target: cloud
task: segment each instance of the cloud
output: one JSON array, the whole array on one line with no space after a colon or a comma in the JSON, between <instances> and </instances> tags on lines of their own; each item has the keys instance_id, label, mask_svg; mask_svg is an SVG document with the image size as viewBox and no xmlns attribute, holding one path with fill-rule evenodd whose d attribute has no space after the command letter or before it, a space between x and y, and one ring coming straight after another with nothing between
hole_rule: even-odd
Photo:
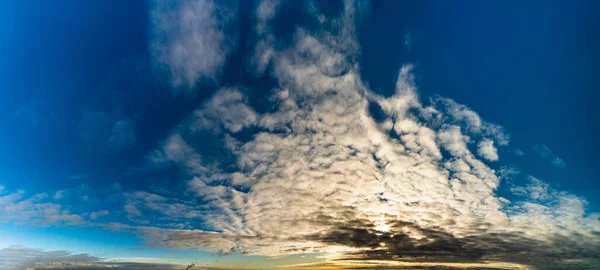
<instances>
[{"instance_id":1,"label":"cloud","mask_svg":"<svg viewBox=\"0 0 600 270\"><path fill-rule=\"evenodd\" d=\"M516 149L512 152L517 156L524 156L525 154L522 150L518 149Z\"/></svg>"},{"instance_id":2,"label":"cloud","mask_svg":"<svg viewBox=\"0 0 600 270\"><path fill-rule=\"evenodd\" d=\"M550 159L550 163L556 168L562 169L566 168L567 165L565 161L553 153L553 152L550 148L543 144L536 144L531 148L543 158L546 159Z\"/></svg>"},{"instance_id":3,"label":"cloud","mask_svg":"<svg viewBox=\"0 0 600 270\"><path fill-rule=\"evenodd\" d=\"M355 26L363 11L361 2L345 1L338 18L326 18L314 4L308 7L318 26L311 30L298 26L291 36L292 44L284 48L267 42L269 74L276 83L274 89L260 89L261 97L241 85L221 88L180 123L146 157L151 169L176 169L180 178L168 179L173 186L182 190L166 194L140 190L122 190L119 184L112 186L109 191L117 194L120 209L111 213L125 216L128 220L112 217L105 209L76 215L44 194L25 197L23 192L2 193L0 222L19 224L88 224L83 217L107 221L95 225L114 230L132 231L145 238L150 246L214 251L222 255L236 253L276 257L299 253L320 252L328 264L390 262L418 267L483 265L549 268L582 268L598 265L600 245L600 214L586 211L587 202L580 197L560 191L532 176L526 186L512 186L514 202L499 196L497 190L503 181L519 173L516 168L499 165L497 171L485 162L499 160L499 149L510 148L510 135L503 127L484 120L472 109L451 99L437 96L421 100L411 64L405 64L398 72L395 93L391 96L382 96L372 91L361 81ZM192 87L199 78L216 77L228 53L221 18L230 14L208 1L187 1L173 4L157 3L152 17L155 23L154 51L157 63L170 66L175 87ZM101 112L90 112L89 119L99 120L84 125L82 133L111 141L132 141L127 123ZM281 3L263 2L257 6L257 35L271 36L268 24ZM80 194L91 195L77 190L57 191L54 200ZM252 98L259 98L268 104L261 109L253 107ZM260 62L254 67L260 75L267 71ZM91 132L97 126L99 134Z\"/></svg>"},{"instance_id":4,"label":"cloud","mask_svg":"<svg viewBox=\"0 0 600 270\"><path fill-rule=\"evenodd\" d=\"M159 269L192 269L189 265L187 265L166 259L157 259L131 258L115 259L103 258L83 253L75 253L63 250L49 251L19 246L11 246L11 247L0 249L0 268L8 270L35 269L43 269L64 270L68 269L79 270L121 269L126 270ZM202 266L193 269L210 269Z\"/></svg>"},{"instance_id":5,"label":"cloud","mask_svg":"<svg viewBox=\"0 0 600 270\"><path fill-rule=\"evenodd\" d=\"M0 222L5 224L28 225L46 226L53 225L81 225L86 222L80 215L72 213L65 207L59 204L52 202L50 197L45 193L39 193L28 197L24 191L21 190L10 193L4 193L0 198Z\"/></svg>"},{"instance_id":6,"label":"cloud","mask_svg":"<svg viewBox=\"0 0 600 270\"><path fill-rule=\"evenodd\" d=\"M152 221L154 225L160 225L170 227L183 228L188 223L193 221L193 219L199 219L200 212L195 206L191 206L190 203L176 199L168 198L152 193L141 191L136 191L123 194L125 195L126 201L124 208L128 218L137 223L147 224ZM160 217L160 220L152 220L156 216Z\"/></svg>"},{"instance_id":7,"label":"cloud","mask_svg":"<svg viewBox=\"0 0 600 270\"><path fill-rule=\"evenodd\" d=\"M103 216L109 215L110 213L110 212L106 210L101 210L103 211L98 211L90 213L90 219L92 219L93 220Z\"/></svg>"},{"instance_id":8,"label":"cloud","mask_svg":"<svg viewBox=\"0 0 600 270\"><path fill-rule=\"evenodd\" d=\"M485 140L481 140L478 144L478 149L477 151L479 155L490 161L496 161L498 160L498 156L497 149L495 148L493 144L494 143L492 140L488 139L483 139Z\"/></svg>"},{"instance_id":9,"label":"cloud","mask_svg":"<svg viewBox=\"0 0 600 270\"><path fill-rule=\"evenodd\" d=\"M100 260L100 258L86 254L77 254L66 251L44 251L44 250L28 248L19 246L11 246L11 247L0 249L0 268L5 269L29 269L29 267L36 267L46 264L50 264L57 266L64 265L66 269L67 266L73 263L85 263L96 262Z\"/></svg>"},{"instance_id":10,"label":"cloud","mask_svg":"<svg viewBox=\"0 0 600 270\"><path fill-rule=\"evenodd\" d=\"M209 103L206 104L202 109L195 112L197 119L195 124L197 129L212 129L216 132L220 132L222 128L224 128L234 133L241 131L244 128L255 124L257 120L257 115L252 108L248 107L244 102L244 97L242 93L235 89L222 89L216 93Z\"/></svg>"},{"instance_id":11,"label":"cloud","mask_svg":"<svg viewBox=\"0 0 600 270\"><path fill-rule=\"evenodd\" d=\"M181 184L186 187L185 195L180 198L168 198L145 193L130 193L128 204L136 217L150 210L173 222L192 221L179 228L152 227L152 223L137 229L152 245L173 248L195 248L224 253L240 252L253 255L276 256L317 251L332 262L383 260L418 263L444 263L489 262L559 268L592 265L597 262L600 243L598 213L587 213L585 200L571 194L556 191L540 180L512 190L522 199L513 202L498 196L497 189L502 180L517 174L516 168L503 167L497 172L483 161L499 161L499 148L510 146L510 134L501 126L485 121L475 111L453 100L437 96L424 102L420 100L410 63L399 69L395 95L386 97L374 93L361 81L356 56L361 51L355 40L354 23L359 16L361 4L347 0L339 18L329 19L312 10L320 24L318 30L295 29L293 44L286 48L267 47L274 52L270 56L271 74L278 83L268 96L258 97L270 103L267 111L255 109L249 101L253 92L240 87L221 89L180 124L148 157L152 164L173 164L182 171ZM265 11L257 11L257 18L264 18L264 31L268 33L268 22L275 9L268 2ZM180 210L173 212L167 206L172 204ZM194 214L186 218L181 213Z\"/></svg>"},{"instance_id":12,"label":"cloud","mask_svg":"<svg viewBox=\"0 0 600 270\"><path fill-rule=\"evenodd\" d=\"M542 144L537 144L533 145L532 149L542 157L545 158L549 157L552 153L552 152L546 145Z\"/></svg>"},{"instance_id":13,"label":"cloud","mask_svg":"<svg viewBox=\"0 0 600 270\"><path fill-rule=\"evenodd\" d=\"M162 1L155 1L151 17L153 38L150 47L151 53L157 64L166 66L170 72L173 86L177 88L184 86L190 91L199 79L205 78L214 80L218 77L225 62L236 41L232 34L226 32L226 28L230 26L230 22L235 15L233 10L222 5L216 5L212 0L187 0L178 2Z\"/></svg>"}]
</instances>

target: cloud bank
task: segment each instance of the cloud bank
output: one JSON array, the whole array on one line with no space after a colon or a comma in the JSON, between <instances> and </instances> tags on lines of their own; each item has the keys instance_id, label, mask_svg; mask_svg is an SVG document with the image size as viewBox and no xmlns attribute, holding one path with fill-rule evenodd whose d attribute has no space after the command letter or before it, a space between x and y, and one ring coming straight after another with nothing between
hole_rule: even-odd
<instances>
[{"instance_id":1,"label":"cloud bank","mask_svg":"<svg viewBox=\"0 0 600 270\"><path fill-rule=\"evenodd\" d=\"M175 248L197 248L215 251L273 256L316 251L324 253L326 258L340 262L347 260L389 260L409 262L500 262L547 267L578 267L598 264L600 245L600 224L597 213L586 213L584 199L568 193L556 191L541 181L531 177L529 185L512 189L522 200L513 202L496 194L502 175L486 162L501 162L498 147L509 147L510 135L500 126L486 121L469 108L450 99L436 96L424 102L419 98L410 63L398 72L395 94L389 97L376 94L361 81L356 57L359 52L354 25L365 5L346 0L339 18L325 18L315 6L310 6L314 17L320 24L317 30L308 30L298 26L295 31L292 46L277 49L269 42L259 42L251 59L258 74L265 72L267 61L272 67L269 74L278 82L267 98L270 103L267 110L254 108L242 86L223 88L178 126L149 158L151 164L175 166L183 172L186 191L200 207L191 212L200 217L200 225L192 229L145 228L141 231L153 245ZM278 6L277 2L267 1L258 5L258 35L272 38L268 24ZM207 133L215 143L208 152L199 142ZM188 50L203 49L203 45L185 44L192 46ZM541 155L550 155L541 149Z\"/></svg>"}]
</instances>

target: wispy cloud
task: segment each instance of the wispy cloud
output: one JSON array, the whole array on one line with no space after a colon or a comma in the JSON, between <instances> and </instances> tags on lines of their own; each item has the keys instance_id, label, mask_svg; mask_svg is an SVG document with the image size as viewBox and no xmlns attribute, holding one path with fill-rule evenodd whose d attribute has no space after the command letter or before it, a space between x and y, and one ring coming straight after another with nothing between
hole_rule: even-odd
<instances>
[{"instance_id":1,"label":"wispy cloud","mask_svg":"<svg viewBox=\"0 0 600 270\"><path fill-rule=\"evenodd\" d=\"M231 33L225 32L231 20L235 15L235 10L216 4L211 0L187 0L178 2L164 1L155 1L151 16L153 38L149 48L157 64L166 66L171 75L172 83L177 89L182 85L189 92L199 79L206 78L214 80L219 75L228 55L235 45L236 40Z\"/></svg>"},{"instance_id":2,"label":"wispy cloud","mask_svg":"<svg viewBox=\"0 0 600 270\"><path fill-rule=\"evenodd\" d=\"M525 154L522 150L518 149L516 149L512 152L517 156L524 156Z\"/></svg>"},{"instance_id":3,"label":"wispy cloud","mask_svg":"<svg viewBox=\"0 0 600 270\"><path fill-rule=\"evenodd\" d=\"M28 248L19 246L14 246L6 248L0 249L0 268L9 270L14 269L14 270L21 269L30 269L30 267L35 267L52 264L55 267L59 267L64 266L64 268L68 268L73 263L81 263L81 264L99 261L101 258L85 254L77 254L66 251L44 251L44 250Z\"/></svg>"},{"instance_id":4,"label":"wispy cloud","mask_svg":"<svg viewBox=\"0 0 600 270\"><path fill-rule=\"evenodd\" d=\"M208 269L202 266L194 268L195 264L187 264L173 260L163 259L127 258L103 258L84 253L75 253L63 250L50 251L19 246L11 246L11 247L0 249L0 268L8 270L35 269L42 269L65 270L69 269L76 270L120 269L125 270L160 269Z\"/></svg>"},{"instance_id":5,"label":"wispy cloud","mask_svg":"<svg viewBox=\"0 0 600 270\"><path fill-rule=\"evenodd\" d=\"M25 191L20 190L10 193L0 194L0 211L3 215L0 215L0 224L37 225L80 225L86 222L80 215L72 213L66 208L59 204L52 201L48 194L44 193L40 193L28 196L26 195Z\"/></svg>"},{"instance_id":6,"label":"wispy cloud","mask_svg":"<svg viewBox=\"0 0 600 270\"><path fill-rule=\"evenodd\" d=\"M546 159L550 159L550 162L554 167L562 169L567 167L567 165L565 161L553 153L553 152L549 147L544 144L534 144L532 148L535 152L539 154L542 158Z\"/></svg>"},{"instance_id":7,"label":"wispy cloud","mask_svg":"<svg viewBox=\"0 0 600 270\"><path fill-rule=\"evenodd\" d=\"M536 144L534 145L533 145L532 149L542 157L545 158L549 157L552 153L552 151L544 144Z\"/></svg>"}]
</instances>

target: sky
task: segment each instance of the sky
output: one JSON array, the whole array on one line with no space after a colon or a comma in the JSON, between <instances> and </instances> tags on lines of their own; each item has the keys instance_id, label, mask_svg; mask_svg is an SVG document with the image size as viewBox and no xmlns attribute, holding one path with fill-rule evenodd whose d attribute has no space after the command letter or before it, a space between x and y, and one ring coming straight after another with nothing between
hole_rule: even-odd
<instances>
[{"instance_id":1,"label":"sky","mask_svg":"<svg viewBox=\"0 0 600 270\"><path fill-rule=\"evenodd\" d=\"M424 269L439 267L474 269L594 269L600 267L600 109L595 103L600 97L600 22L598 1L344 1L226 0L34 1L1 2L0 7L0 269L9 269L300 269L397 268Z\"/></svg>"}]
</instances>

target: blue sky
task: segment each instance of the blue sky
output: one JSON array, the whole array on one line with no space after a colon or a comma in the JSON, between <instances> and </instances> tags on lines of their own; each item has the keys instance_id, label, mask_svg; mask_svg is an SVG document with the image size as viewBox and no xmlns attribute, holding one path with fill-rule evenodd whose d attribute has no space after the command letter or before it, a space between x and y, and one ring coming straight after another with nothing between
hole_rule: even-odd
<instances>
[{"instance_id":1,"label":"blue sky","mask_svg":"<svg viewBox=\"0 0 600 270\"><path fill-rule=\"evenodd\" d=\"M529 250L520 251L535 259L511 258L511 247L497 246L506 252L496 257L486 257L487 235L526 235L513 242L545 245L549 251L560 244L556 236L586 235L587 247L576 258L591 264L598 263L598 252L600 172L600 110L598 106L600 51L598 3L594 1L473 2L469 1L428 3L401 1L228 1L190 0L175 2L153 1L110 1L86 2L65 0L3 3L0 12L0 141L0 249L18 245L41 253L59 250L89 254L92 262L117 258L153 258L159 261L240 267L248 262L259 267L305 263L332 264L345 260L382 259L400 261L393 252L412 254L417 262L425 255L440 263L449 261L406 231L440 231L476 250L451 250L471 263L487 261L537 266L547 258L568 258L580 245L566 241L567 251L540 253ZM412 247L388 248L403 230ZM472 234L476 222L491 224L484 234ZM547 234L536 234L530 225L547 230ZM359 232L375 238L365 244ZM578 267L560 260L559 267ZM9 267L36 263L25 260ZM340 207L353 208L351 215L342 211ZM431 217L444 226L430 225ZM342 222L356 225L340 228Z\"/></svg>"}]
</instances>

